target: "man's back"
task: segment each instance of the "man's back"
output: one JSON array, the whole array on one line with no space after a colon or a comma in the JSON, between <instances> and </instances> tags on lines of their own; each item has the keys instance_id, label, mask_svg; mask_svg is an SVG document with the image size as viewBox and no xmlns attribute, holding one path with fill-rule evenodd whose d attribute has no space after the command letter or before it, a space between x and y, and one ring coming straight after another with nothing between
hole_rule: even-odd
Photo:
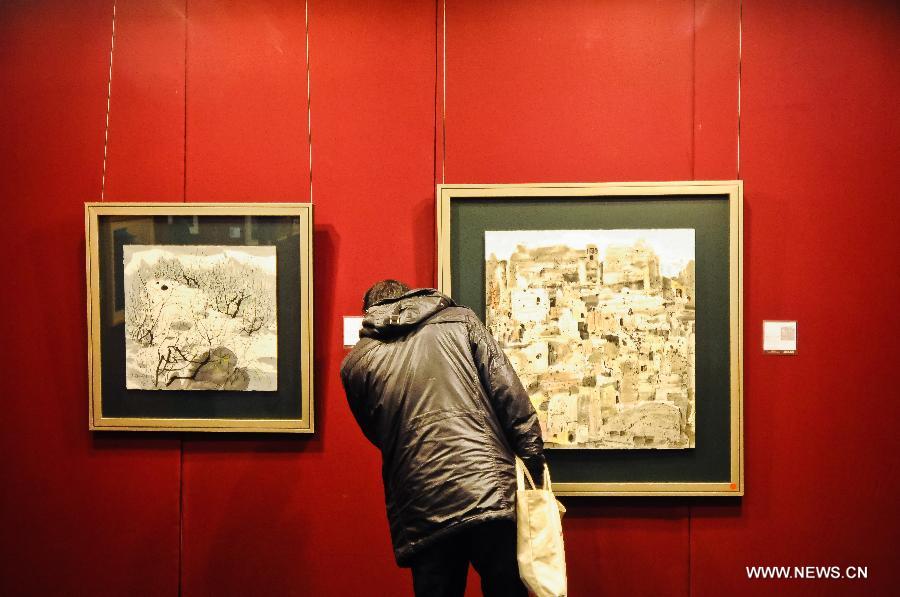
<instances>
[{"instance_id":1,"label":"man's back","mask_svg":"<svg viewBox=\"0 0 900 597\"><path fill-rule=\"evenodd\" d=\"M362 339L342 364L342 377L350 406L365 435L382 451L385 494L395 554L401 566L429 543L477 522L514 518L514 452L526 458L542 458L542 445L536 416L526 394L505 356L473 313L435 291L426 289L408 293L395 300L379 304L368 311Z\"/></svg>"}]
</instances>

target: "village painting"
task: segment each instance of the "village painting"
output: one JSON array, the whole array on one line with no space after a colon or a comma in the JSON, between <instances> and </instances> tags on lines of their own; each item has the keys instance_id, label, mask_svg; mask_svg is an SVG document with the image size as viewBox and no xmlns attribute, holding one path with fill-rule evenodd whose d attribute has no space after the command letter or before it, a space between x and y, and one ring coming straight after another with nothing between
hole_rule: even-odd
<instances>
[{"instance_id":1,"label":"village painting","mask_svg":"<svg viewBox=\"0 0 900 597\"><path fill-rule=\"evenodd\" d=\"M145 390L276 391L277 382L276 248L272 246L218 246L124 245L124 262L126 361L126 388Z\"/></svg>"},{"instance_id":2,"label":"village painting","mask_svg":"<svg viewBox=\"0 0 900 597\"><path fill-rule=\"evenodd\" d=\"M591 230L485 231L486 324L502 347L528 391L538 415L546 447L586 449L686 449L695 447L695 286L694 229Z\"/></svg>"}]
</instances>

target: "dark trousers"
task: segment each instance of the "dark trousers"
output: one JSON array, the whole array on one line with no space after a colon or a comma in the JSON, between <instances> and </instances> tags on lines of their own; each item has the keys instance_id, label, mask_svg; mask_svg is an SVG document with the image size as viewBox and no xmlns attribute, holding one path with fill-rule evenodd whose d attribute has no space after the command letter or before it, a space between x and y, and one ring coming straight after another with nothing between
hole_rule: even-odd
<instances>
[{"instance_id":1,"label":"dark trousers","mask_svg":"<svg viewBox=\"0 0 900 597\"><path fill-rule=\"evenodd\" d=\"M516 555L516 527L513 521L502 520L479 523L439 540L415 556L411 566L415 593L416 597L458 597L464 595L469 564L473 566L480 576L482 590L485 597L527 597L528 593L519 576Z\"/></svg>"}]
</instances>

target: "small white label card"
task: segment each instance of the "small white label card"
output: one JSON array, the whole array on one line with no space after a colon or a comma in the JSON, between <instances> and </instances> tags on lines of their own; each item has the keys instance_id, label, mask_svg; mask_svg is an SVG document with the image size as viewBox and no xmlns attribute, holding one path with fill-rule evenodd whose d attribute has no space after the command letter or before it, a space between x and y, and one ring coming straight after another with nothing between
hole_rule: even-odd
<instances>
[{"instance_id":1,"label":"small white label card","mask_svg":"<svg viewBox=\"0 0 900 597\"><path fill-rule=\"evenodd\" d=\"M763 320L763 351L767 353L778 354L796 354L797 350L797 321L781 321Z\"/></svg>"},{"instance_id":2,"label":"small white label card","mask_svg":"<svg viewBox=\"0 0 900 597\"><path fill-rule=\"evenodd\" d=\"M364 318L361 316L343 316L343 345L346 347L351 347L355 345L359 339L359 333L362 327L362 322Z\"/></svg>"}]
</instances>

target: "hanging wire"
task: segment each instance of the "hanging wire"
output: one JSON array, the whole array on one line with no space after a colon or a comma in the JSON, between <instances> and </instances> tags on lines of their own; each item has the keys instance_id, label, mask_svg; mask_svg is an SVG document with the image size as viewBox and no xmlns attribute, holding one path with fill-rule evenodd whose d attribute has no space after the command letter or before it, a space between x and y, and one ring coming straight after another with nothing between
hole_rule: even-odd
<instances>
[{"instance_id":1,"label":"hanging wire","mask_svg":"<svg viewBox=\"0 0 900 597\"><path fill-rule=\"evenodd\" d=\"M109 59L109 65L106 108L104 143L102 171L101 188L100 200L103 201L105 197L105 188L107 169L108 152L109 130L109 121L111 97L111 86L113 70L113 62L115 45L117 0L114 0L113 4L112 19L112 28Z\"/></svg>"}]
</instances>

